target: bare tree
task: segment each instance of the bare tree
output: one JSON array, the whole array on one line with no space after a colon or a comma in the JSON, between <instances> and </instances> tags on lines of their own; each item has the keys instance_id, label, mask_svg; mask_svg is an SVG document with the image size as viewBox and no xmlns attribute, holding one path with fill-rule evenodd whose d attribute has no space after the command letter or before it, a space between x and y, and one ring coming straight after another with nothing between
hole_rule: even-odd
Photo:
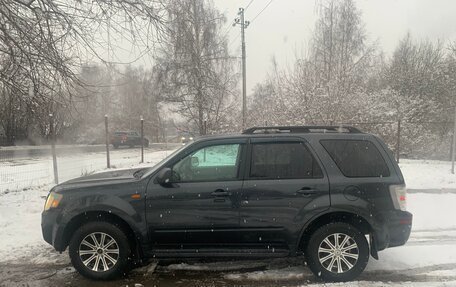
<instances>
[{"instance_id":1,"label":"bare tree","mask_svg":"<svg viewBox=\"0 0 456 287\"><path fill-rule=\"evenodd\" d=\"M277 66L273 62L273 69L265 85L272 85L275 92L276 106L282 106L277 110L283 115L279 121L283 124L290 122L296 124L306 123L311 124L334 123L351 120L357 109L357 99L365 90L367 79L366 75L370 68L374 55L374 46L366 44L366 37L360 14L352 0L337 1L333 0L319 1L318 8L319 17L306 55L297 58L292 68L284 71L278 71Z\"/></svg>"},{"instance_id":2,"label":"bare tree","mask_svg":"<svg viewBox=\"0 0 456 287\"><path fill-rule=\"evenodd\" d=\"M56 0L0 0L0 90L21 99L32 114L36 110L32 107L46 105L51 109L58 106L70 106L74 97L82 96L76 91L78 86L89 86L77 75L80 65L90 59L95 59L103 63L115 62L115 43L128 42L139 48L137 54L141 56L153 48L155 42L165 30L163 15L166 5L160 0L136 1L110 0L80 0L76 1Z\"/></svg>"},{"instance_id":3,"label":"bare tree","mask_svg":"<svg viewBox=\"0 0 456 287\"><path fill-rule=\"evenodd\" d=\"M233 72L232 63L227 51L226 39L222 37L220 29L225 20L224 16L214 8L210 1L204 0L187 1L183 0L172 0L168 10L168 15L170 26L170 31L165 40L158 59L161 70L163 82L162 90L167 100L177 104L177 112L195 125L200 135L205 133L205 122L208 130L214 130L219 127L229 111L228 107L232 104L233 91L236 83L236 78Z\"/></svg>"}]
</instances>

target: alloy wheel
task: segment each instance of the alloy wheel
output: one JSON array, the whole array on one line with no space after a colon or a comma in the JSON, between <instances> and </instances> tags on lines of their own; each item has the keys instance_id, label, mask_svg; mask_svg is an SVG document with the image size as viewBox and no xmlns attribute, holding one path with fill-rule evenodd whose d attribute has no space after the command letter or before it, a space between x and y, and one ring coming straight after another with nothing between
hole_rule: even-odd
<instances>
[{"instance_id":1,"label":"alloy wheel","mask_svg":"<svg viewBox=\"0 0 456 287\"><path fill-rule=\"evenodd\" d=\"M79 256L83 264L89 269L96 272L104 272L109 270L114 267L119 259L119 246L114 238L107 234L102 232L94 232L87 235L81 242L79 246Z\"/></svg>"},{"instance_id":2,"label":"alloy wheel","mask_svg":"<svg viewBox=\"0 0 456 287\"><path fill-rule=\"evenodd\" d=\"M346 234L342 233L335 233L328 236L320 243L318 251L318 258L321 265L327 270L333 273L344 273L350 271L356 264L358 260L359 255L359 251L358 246L356 242L353 238Z\"/></svg>"}]
</instances>

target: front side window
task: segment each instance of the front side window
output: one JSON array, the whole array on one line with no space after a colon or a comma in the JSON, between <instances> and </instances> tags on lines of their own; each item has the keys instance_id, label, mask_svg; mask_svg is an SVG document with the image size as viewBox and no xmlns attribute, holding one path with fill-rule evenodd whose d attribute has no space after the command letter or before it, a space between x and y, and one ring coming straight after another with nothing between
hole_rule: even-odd
<instances>
[{"instance_id":1,"label":"front side window","mask_svg":"<svg viewBox=\"0 0 456 287\"><path fill-rule=\"evenodd\" d=\"M224 145L215 145L202 148L185 157L174 165L172 168L173 172L173 182L185 182L208 181L214 181L233 180L237 178L240 158L240 144L226 144Z\"/></svg>"},{"instance_id":2,"label":"front side window","mask_svg":"<svg viewBox=\"0 0 456 287\"><path fill-rule=\"evenodd\" d=\"M321 169L309 150L301 143L297 142L292 142L290 143L261 143L252 145L252 152L250 172L250 178L267 179L319 178L323 176Z\"/></svg>"},{"instance_id":3,"label":"front side window","mask_svg":"<svg viewBox=\"0 0 456 287\"><path fill-rule=\"evenodd\" d=\"M380 152L372 142L365 140L322 140L321 143L346 178L347 177L386 177L390 175L388 167Z\"/></svg>"}]
</instances>

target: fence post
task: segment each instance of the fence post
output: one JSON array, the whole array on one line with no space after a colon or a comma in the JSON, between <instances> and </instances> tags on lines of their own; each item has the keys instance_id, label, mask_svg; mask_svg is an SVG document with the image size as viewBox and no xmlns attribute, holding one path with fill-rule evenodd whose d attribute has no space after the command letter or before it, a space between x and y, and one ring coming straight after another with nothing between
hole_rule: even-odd
<instances>
[{"instance_id":1,"label":"fence post","mask_svg":"<svg viewBox=\"0 0 456 287\"><path fill-rule=\"evenodd\" d=\"M397 125L397 134L396 151L396 157L397 163L399 163L400 155L400 145L401 129L401 120L398 120Z\"/></svg>"},{"instance_id":2,"label":"fence post","mask_svg":"<svg viewBox=\"0 0 456 287\"><path fill-rule=\"evenodd\" d=\"M452 162L452 166L451 171L453 175L455 172L455 162L456 144L456 107L455 105L454 116L454 125L453 134L452 151L452 156L451 160Z\"/></svg>"},{"instance_id":3,"label":"fence post","mask_svg":"<svg viewBox=\"0 0 456 287\"><path fill-rule=\"evenodd\" d=\"M106 148L107 164L107 168L110 168L110 160L109 143L109 138L108 121L108 116L106 113L105 118L105 138Z\"/></svg>"},{"instance_id":4,"label":"fence post","mask_svg":"<svg viewBox=\"0 0 456 287\"><path fill-rule=\"evenodd\" d=\"M58 174L57 159L55 145L56 136L55 135L54 118L52 112L50 115L49 113L50 123L50 131L51 143L51 147L53 162L53 166L54 180L55 184L58 184Z\"/></svg>"},{"instance_id":5,"label":"fence post","mask_svg":"<svg viewBox=\"0 0 456 287\"><path fill-rule=\"evenodd\" d=\"M143 116L140 117L141 127L141 163L144 163L144 121Z\"/></svg>"}]
</instances>

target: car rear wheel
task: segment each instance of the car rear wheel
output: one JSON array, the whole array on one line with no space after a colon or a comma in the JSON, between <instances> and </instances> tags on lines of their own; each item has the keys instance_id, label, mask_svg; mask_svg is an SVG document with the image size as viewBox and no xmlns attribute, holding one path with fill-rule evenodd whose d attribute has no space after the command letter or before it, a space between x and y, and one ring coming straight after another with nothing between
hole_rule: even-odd
<instances>
[{"instance_id":1,"label":"car rear wheel","mask_svg":"<svg viewBox=\"0 0 456 287\"><path fill-rule=\"evenodd\" d=\"M129 242L124 232L119 228L111 223L103 222L91 222L82 226L76 231L71 239L69 246L69 254L73 265L79 273L86 277L97 280L107 280L112 279L121 275L126 271L129 264L130 249Z\"/></svg>"},{"instance_id":2,"label":"car rear wheel","mask_svg":"<svg viewBox=\"0 0 456 287\"><path fill-rule=\"evenodd\" d=\"M369 248L365 235L355 227L349 224L337 222L325 225L316 230L312 235L307 246L306 254L308 265L316 277L325 281L341 282L353 280L364 271L369 259Z\"/></svg>"}]
</instances>

